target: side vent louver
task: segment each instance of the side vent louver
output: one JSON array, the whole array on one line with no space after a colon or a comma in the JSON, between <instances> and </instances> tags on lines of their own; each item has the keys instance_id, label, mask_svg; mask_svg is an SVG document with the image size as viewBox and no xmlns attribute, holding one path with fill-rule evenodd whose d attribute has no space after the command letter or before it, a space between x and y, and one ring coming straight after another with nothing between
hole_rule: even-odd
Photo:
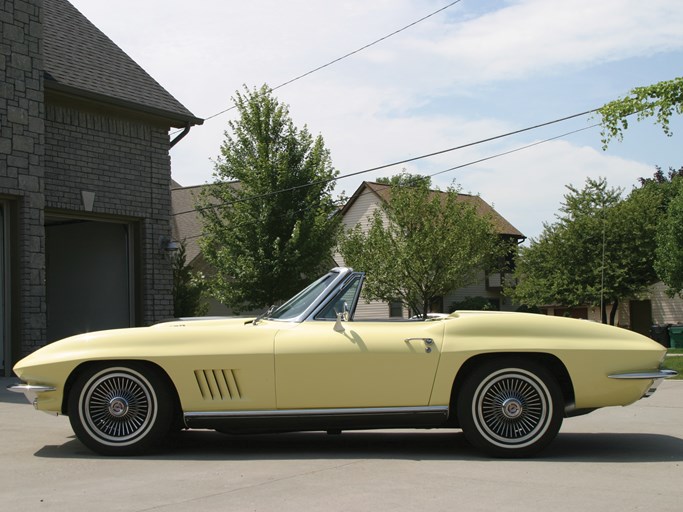
<instances>
[{"instance_id":1,"label":"side vent louver","mask_svg":"<svg viewBox=\"0 0 683 512\"><path fill-rule=\"evenodd\" d=\"M194 372L197 383L202 396L206 400L238 400L242 398L240 389L235 374L235 370L229 369L212 369L207 370L195 370Z\"/></svg>"}]
</instances>

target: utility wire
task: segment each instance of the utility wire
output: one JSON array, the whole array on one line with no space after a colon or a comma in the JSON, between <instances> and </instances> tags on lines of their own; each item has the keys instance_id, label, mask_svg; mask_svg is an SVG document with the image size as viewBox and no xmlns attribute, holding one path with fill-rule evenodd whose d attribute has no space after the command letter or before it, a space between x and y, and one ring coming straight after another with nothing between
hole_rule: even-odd
<instances>
[{"instance_id":1,"label":"utility wire","mask_svg":"<svg viewBox=\"0 0 683 512\"><path fill-rule=\"evenodd\" d=\"M577 133L597 127L600 124L595 124L568 132L523 146L510 150L469 162L434 173L428 176L432 177L465 167L486 161L518 152L532 147L568 136Z\"/></svg>"},{"instance_id":2,"label":"utility wire","mask_svg":"<svg viewBox=\"0 0 683 512\"><path fill-rule=\"evenodd\" d=\"M460 2L462 0L455 0L443 7L395 31L344 55L317 67L311 70L286 81L270 89L270 91L274 91L288 85L314 73L350 57L379 43L412 27L430 18ZM221 111L206 118L205 121L210 120L231 110L237 107L233 105Z\"/></svg>"},{"instance_id":3,"label":"utility wire","mask_svg":"<svg viewBox=\"0 0 683 512\"><path fill-rule=\"evenodd\" d=\"M594 124L589 126L571 131L552 137L529 144L510 150L492 155L479 159L471 161L430 174L429 177L437 176L452 171L457 170L483 162L518 152L555 140L597 127L600 124ZM203 237L205 234L199 234L184 239L185 241ZM290 213L301 213L310 209L311 208L305 207ZM373 193L372 190L361 194L359 197ZM180 212L184 214L189 212ZM218 206L225 206L223 205L215 205ZM198 210L191 210L194 212Z\"/></svg>"},{"instance_id":4,"label":"utility wire","mask_svg":"<svg viewBox=\"0 0 683 512\"><path fill-rule=\"evenodd\" d=\"M500 139L572 119L590 114L595 112L599 109L593 109L556 119L491 137L445 149L398 161L366 169L324 180L318 180L295 186L270 192L263 194L237 199L229 203L218 204L190 210L174 213L173 216L191 213L207 209L211 209L223 206L228 206L235 203L260 199L282 193L289 192L317 185L322 185L339 180L356 176L432 157Z\"/></svg>"}]
</instances>

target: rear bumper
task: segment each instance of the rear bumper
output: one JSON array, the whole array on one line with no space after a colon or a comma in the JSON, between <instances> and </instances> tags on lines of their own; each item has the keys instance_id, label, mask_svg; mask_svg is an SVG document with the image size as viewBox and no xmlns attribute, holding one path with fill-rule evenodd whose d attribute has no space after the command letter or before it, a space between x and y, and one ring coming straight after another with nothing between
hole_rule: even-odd
<instances>
[{"instance_id":1,"label":"rear bumper","mask_svg":"<svg viewBox=\"0 0 683 512\"><path fill-rule=\"evenodd\" d=\"M655 392L662 380L676 376L678 373L673 370L662 369L655 371L636 372L620 374L615 374L609 375L609 378L617 379L638 380L652 380L652 384L644 394L643 397L649 397Z\"/></svg>"}]
</instances>

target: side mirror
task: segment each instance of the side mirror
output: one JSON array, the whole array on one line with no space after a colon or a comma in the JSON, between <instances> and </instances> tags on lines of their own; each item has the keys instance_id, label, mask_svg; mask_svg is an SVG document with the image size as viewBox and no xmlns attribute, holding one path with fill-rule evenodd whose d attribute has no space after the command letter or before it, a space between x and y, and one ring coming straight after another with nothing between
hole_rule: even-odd
<instances>
[{"instance_id":1,"label":"side mirror","mask_svg":"<svg viewBox=\"0 0 683 512\"><path fill-rule=\"evenodd\" d=\"M345 320L344 316L344 312L340 312L336 314L336 319L334 327L334 331L339 332L341 333L345 331L345 329L342 323L342 320Z\"/></svg>"}]
</instances>

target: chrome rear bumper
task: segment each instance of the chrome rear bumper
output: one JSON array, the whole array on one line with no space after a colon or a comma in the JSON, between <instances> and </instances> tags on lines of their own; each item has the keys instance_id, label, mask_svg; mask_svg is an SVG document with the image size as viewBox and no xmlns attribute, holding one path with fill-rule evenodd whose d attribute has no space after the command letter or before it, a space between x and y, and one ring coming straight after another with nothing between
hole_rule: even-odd
<instances>
[{"instance_id":1,"label":"chrome rear bumper","mask_svg":"<svg viewBox=\"0 0 683 512\"><path fill-rule=\"evenodd\" d=\"M655 392L662 380L676 376L678 373L673 370L661 369L663 370L617 374L609 375L608 378L619 379L623 379L652 380L653 382L649 389L645 393L642 397L649 397Z\"/></svg>"}]
</instances>

